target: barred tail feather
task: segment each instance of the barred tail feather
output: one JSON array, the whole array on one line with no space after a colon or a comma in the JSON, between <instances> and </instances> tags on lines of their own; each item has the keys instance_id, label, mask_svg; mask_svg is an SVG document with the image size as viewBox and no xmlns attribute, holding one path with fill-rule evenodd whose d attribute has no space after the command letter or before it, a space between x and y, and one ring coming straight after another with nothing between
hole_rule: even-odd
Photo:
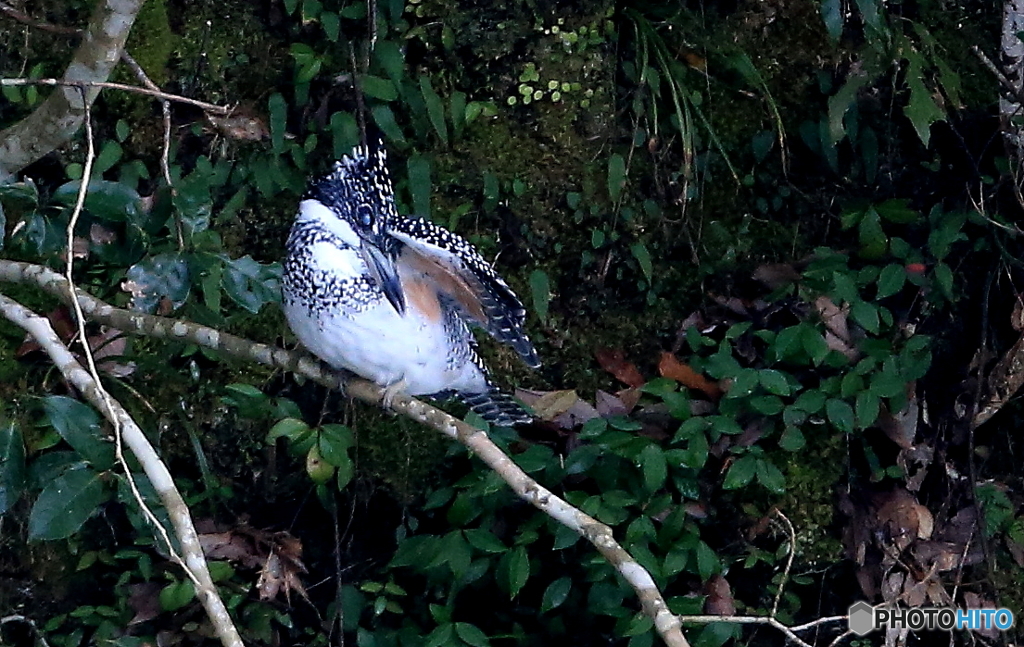
<instances>
[{"instance_id":1,"label":"barred tail feather","mask_svg":"<svg viewBox=\"0 0 1024 647\"><path fill-rule=\"evenodd\" d=\"M458 397L475 413L492 425L504 427L509 427L520 424L527 424L533 421L533 417L511 396L495 389L484 393L459 393Z\"/></svg>"}]
</instances>

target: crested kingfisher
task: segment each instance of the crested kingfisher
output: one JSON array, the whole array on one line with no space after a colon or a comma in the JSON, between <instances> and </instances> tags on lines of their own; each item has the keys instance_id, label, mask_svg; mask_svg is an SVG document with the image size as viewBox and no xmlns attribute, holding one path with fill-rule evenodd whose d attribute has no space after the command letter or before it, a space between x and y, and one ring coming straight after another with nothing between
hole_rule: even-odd
<instances>
[{"instance_id":1,"label":"crested kingfisher","mask_svg":"<svg viewBox=\"0 0 1024 647\"><path fill-rule=\"evenodd\" d=\"M331 172L312 181L301 202L286 245L283 281L283 309L289 325L303 346L335 369L346 369L385 388L385 403L401 391L409 395L457 396L490 423L505 426L529 422L531 418L513 398L495 388L478 354L470 326L481 328L499 341L510 345L531 369L540 365L536 351L523 329L526 311L517 296L467 240L427 220L398 214L382 141L357 147L335 164Z\"/></svg>"}]
</instances>

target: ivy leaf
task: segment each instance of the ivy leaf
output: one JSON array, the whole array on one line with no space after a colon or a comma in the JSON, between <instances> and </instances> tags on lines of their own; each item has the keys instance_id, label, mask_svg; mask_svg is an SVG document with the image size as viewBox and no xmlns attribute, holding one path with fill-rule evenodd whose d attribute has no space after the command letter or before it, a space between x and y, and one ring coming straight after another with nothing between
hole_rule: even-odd
<instances>
[{"instance_id":1,"label":"ivy leaf","mask_svg":"<svg viewBox=\"0 0 1024 647\"><path fill-rule=\"evenodd\" d=\"M69 469L52 480L42 491L34 504L29 517L28 528L29 538L35 540L48 540L63 539L75 533L89 517L97 511L100 505L110 498L110 493L104 484L100 473L87 466L82 466Z\"/></svg>"},{"instance_id":2,"label":"ivy leaf","mask_svg":"<svg viewBox=\"0 0 1024 647\"><path fill-rule=\"evenodd\" d=\"M48 420L66 442L98 470L103 471L111 468L115 460L113 444L102 437L99 416L91 407L66 396L50 396L43 399L42 404Z\"/></svg>"},{"instance_id":3,"label":"ivy leaf","mask_svg":"<svg viewBox=\"0 0 1024 647\"><path fill-rule=\"evenodd\" d=\"M164 611L174 611L182 608L191 602L195 596L195 592L191 580L184 580L173 582L162 589L159 595L161 607Z\"/></svg>"}]
</instances>

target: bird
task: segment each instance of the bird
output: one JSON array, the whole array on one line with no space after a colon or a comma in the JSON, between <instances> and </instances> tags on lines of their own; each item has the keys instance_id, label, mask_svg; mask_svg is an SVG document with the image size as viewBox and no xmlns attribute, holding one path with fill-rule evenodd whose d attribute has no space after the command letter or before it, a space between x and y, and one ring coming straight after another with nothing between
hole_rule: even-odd
<instances>
[{"instance_id":1,"label":"bird","mask_svg":"<svg viewBox=\"0 0 1024 647\"><path fill-rule=\"evenodd\" d=\"M357 146L333 165L331 172L312 180L300 200L297 214L287 240L282 279L282 308L292 332L306 349L335 369L344 369L384 387L385 407L399 393L446 398L455 395L489 423L502 427L531 422L532 417L510 396L495 386L479 354L471 328L479 328L512 347L528 367L539 368L539 357L524 329L527 310L514 292L468 240L424 218L398 215L383 140Z\"/></svg>"}]
</instances>

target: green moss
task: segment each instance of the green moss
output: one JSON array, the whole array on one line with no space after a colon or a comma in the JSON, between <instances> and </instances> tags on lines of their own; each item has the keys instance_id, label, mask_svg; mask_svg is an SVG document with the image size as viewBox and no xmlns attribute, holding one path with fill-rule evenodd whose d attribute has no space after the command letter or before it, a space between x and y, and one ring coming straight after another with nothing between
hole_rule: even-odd
<instances>
[{"instance_id":1,"label":"green moss","mask_svg":"<svg viewBox=\"0 0 1024 647\"><path fill-rule=\"evenodd\" d=\"M846 443L843 434L834 434L813 436L808 432L808 445L797 453L785 453L786 459L780 466L786 477L786 492L779 506L786 513L797 532L797 556L808 562L832 563L842 552L841 543L833 531L836 501L835 497L836 485L846 470L839 468L846 464Z\"/></svg>"}]
</instances>

